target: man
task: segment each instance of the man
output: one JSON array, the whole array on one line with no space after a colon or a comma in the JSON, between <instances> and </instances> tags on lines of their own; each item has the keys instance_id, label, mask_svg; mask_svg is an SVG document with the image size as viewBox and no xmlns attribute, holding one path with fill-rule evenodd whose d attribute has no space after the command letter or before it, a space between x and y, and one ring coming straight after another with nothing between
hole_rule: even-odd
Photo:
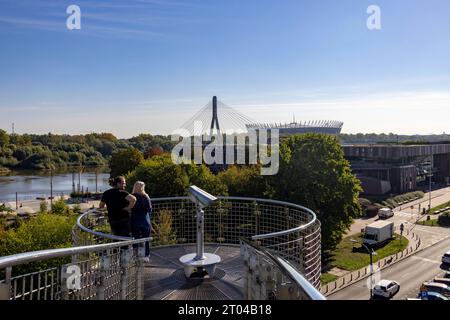
<instances>
[{"instance_id":1,"label":"man","mask_svg":"<svg viewBox=\"0 0 450 320\"><path fill-rule=\"evenodd\" d=\"M110 184L112 188L104 192L101 199L99 207L102 209L106 206L108 214L108 220L110 224L113 235L126 237L130 237L131 230L130 227L130 214L132 209L136 202L136 198L125 190L126 184L124 176L120 176L110 180Z\"/></svg>"}]
</instances>

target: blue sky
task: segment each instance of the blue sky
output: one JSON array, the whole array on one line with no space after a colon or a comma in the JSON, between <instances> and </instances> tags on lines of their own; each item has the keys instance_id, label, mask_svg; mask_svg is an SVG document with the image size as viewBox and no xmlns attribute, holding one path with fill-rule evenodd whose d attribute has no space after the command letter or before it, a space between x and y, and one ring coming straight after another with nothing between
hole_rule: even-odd
<instances>
[{"instance_id":1,"label":"blue sky","mask_svg":"<svg viewBox=\"0 0 450 320\"><path fill-rule=\"evenodd\" d=\"M130 137L142 132L169 134L209 101L213 95L249 117L261 122L290 121L293 115L299 120L330 119L344 121L343 132L392 132L402 134L450 132L450 2L446 0L291 0L117 0L113 1L57 0L0 0L0 127L9 131L13 121L18 133L68 133L111 132L120 137ZM371 3L381 7L382 30L371 31L366 28L367 8ZM81 8L81 30L66 29L67 8L72 3Z\"/></svg>"}]
</instances>

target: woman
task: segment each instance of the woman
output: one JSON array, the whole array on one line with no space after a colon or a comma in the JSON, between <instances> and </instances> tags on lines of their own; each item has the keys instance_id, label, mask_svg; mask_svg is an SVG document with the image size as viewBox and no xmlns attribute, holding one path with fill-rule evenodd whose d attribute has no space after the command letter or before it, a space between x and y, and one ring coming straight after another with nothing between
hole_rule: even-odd
<instances>
[{"instance_id":1,"label":"woman","mask_svg":"<svg viewBox=\"0 0 450 320\"><path fill-rule=\"evenodd\" d=\"M131 227L132 235L135 239L144 238L150 237L150 217L152 209L150 197L148 195L145 191L145 183L141 181L137 181L134 185L133 189L132 194L136 199L136 203L132 209L131 216ZM144 262L149 262L149 242L145 242L145 255Z\"/></svg>"}]
</instances>

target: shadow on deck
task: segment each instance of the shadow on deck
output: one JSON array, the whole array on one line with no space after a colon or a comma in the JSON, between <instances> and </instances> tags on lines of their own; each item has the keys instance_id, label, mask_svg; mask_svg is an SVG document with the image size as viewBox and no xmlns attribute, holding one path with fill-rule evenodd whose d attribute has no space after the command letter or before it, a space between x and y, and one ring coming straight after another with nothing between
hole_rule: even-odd
<instances>
[{"instance_id":1,"label":"shadow on deck","mask_svg":"<svg viewBox=\"0 0 450 320\"><path fill-rule=\"evenodd\" d=\"M195 245L178 245L152 248L150 263L146 266L144 276L144 299L149 300L236 300L243 299L243 274L244 268L243 261L240 255L240 249L238 245L205 245L205 252L218 254L221 258L221 262L217 265L214 277L201 279L186 279L184 274L183 267L178 259L185 254L197 252Z\"/></svg>"}]
</instances>

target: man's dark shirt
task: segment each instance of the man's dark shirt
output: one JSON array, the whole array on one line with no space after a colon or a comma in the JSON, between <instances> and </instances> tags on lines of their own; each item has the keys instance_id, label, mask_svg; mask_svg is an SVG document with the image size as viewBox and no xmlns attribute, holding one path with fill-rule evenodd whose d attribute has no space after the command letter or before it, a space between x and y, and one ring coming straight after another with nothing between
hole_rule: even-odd
<instances>
[{"instance_id":1,"label":"man's dark shirt","mask_svg":"<svg viewBox=\"0 0 450 320\"><path fill-rule=\"evenodd\" d=\"M107 207L109 222L112 222L127 219L129 218L129 213L123 209L129 205L128 199L127 201L126 198L129 194L127 191L113 188L104 192L100 201L105 203Z\"/></svg>"}]
</instances>

